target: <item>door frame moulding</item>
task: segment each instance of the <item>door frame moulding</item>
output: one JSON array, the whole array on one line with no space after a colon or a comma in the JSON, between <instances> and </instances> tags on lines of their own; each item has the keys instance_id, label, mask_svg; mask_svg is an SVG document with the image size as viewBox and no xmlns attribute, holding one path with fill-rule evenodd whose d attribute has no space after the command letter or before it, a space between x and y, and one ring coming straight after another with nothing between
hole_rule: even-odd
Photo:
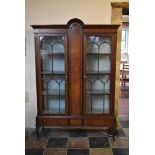
<instances>
[{"instance_id":1,"label":"door frame moulding","mask_svg":"<svg viewBox=\"0 0 155 155\"><path fill-rule=\"evenodd\" d=\"M120 59L121 61L120 57L121 41L121 35L122 25L122 21L123 9L129 9L129 2L111 2L111 24L119 24L120 26L118 30L117 37L117 42L116 59L116 71L115 88L115 104L114 102L115 107L114 110L115 108L116 124L118 127L118 111L119 107L118 106L119 94L119 90L120 74ZM121 14L119 13L122 12ZM117 13L119 14L116 14Z\"/></svg>"}]
</instances>

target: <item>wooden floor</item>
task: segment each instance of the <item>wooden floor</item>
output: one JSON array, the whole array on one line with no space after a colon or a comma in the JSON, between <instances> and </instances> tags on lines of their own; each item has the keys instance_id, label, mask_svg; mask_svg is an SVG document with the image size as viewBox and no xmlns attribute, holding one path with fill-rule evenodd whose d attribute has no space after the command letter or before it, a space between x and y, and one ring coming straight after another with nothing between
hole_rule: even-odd
<instances>
[{"instance_id":1,"label":"wooden floor","mask_svg":"<svg viewBox=\"0 0 155 155\"><path fill-rule=\"evenodd\" d=\"M128 97L126 98L121 98L120 96L119 101L119 113L118 111L119 117L123 118L121 117L123 117L127 119L129 118L129 98Z\"/></svg>"}]
</instances>

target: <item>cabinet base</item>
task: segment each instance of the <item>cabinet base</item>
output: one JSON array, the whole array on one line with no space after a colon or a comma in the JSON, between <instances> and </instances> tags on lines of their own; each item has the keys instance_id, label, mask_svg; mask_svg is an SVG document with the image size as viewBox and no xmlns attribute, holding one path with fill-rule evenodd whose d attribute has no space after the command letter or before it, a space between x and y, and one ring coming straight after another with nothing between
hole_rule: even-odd
<instances>
[{"instance_id":1,"label":"cabinet base","mask_svg":"<svg viewBox=\"0 0 155 155\"><path fill-rule=\"evenodd\" d=\"M61 128L73 129L74 128L91 129L101 129L106 128L106 131L108 135L113 136L113 140L114 139L116 131L116 121L115 116L108 116L104 117L102 116L98 117L80 116L37 116L36 119L36 129L38 139L39 137L39 131L42 126L42 130L44 130L44 127ZM78 121L81 123L76 123ZM74 122L75 121L75 124Z\"/></svg>"}]
</instances>

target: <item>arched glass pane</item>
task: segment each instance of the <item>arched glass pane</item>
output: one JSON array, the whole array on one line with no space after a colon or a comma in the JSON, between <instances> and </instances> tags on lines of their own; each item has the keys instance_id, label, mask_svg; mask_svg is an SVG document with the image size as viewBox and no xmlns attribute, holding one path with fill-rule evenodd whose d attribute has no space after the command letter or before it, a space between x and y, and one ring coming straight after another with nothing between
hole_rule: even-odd
<instances>
[{"instance_id":1,"label":"arched glass pane","mask_svg":"<svg viewBox=\"0 0 155 155\"><path fill-rule=\"evenodd\" d=\"M111 45L105 42L101 44L99 48L99 53L111 53Z\"/></svg>"},{"instance_id":2,"label":"arched glass pane","mask_svg":"<svg viewBox=\"0 0 155 155\"><path fill-rule=\"evenodd\" d=\"M99 77L95 75L91 75L87 76L87 82L86 84L87 92L90 92L91 90L91 82L92 84L92 92L97 92L103 94L105 92L109 93L110 91L110 76L108 75L103 75Z\"/></svg>"},{"instance_id":3,"label":"arched glass pane","mask_svg":"<svg viewBox=\"0 0 155 155\"><path fill-rule=\"evenodd\" d=\"M61 54L62 53L63 55L64 51L64 45L63 44L58 42L59 43L55 43L53 47L53 53L60 53Z\"/></svg>"},{"instance_id":4,"label":"arched glass pane","mask_svg":"<svg viewBox=\"0 0 155 155\"><path fill-rule=\"evenodd\" d=\"M88 47L87 52L90 53L98 53L98 45L94 43L92 43L88 44L88 45L87 49Z\"/></svg>"}]
</instances>

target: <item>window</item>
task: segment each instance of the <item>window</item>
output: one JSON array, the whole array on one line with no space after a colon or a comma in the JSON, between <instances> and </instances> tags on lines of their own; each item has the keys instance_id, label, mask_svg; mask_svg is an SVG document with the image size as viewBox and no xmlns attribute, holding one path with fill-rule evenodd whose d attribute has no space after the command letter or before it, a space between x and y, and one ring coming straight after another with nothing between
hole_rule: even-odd
<instances>
[{"instance_id":1,"label":"window","mask_svg":"<svg viewBox=\"0 0 155 155\"><path fill-rule=\"evenodd\" d=\"M129 62L129 58L128 45L129 30L129 28L127 24L126 25L124 24L122 28L122 32L121 45L121 62L127 62L128 63Z\"/></svg>"},{"instance_id":2,"label":"window","mask_svg":"<svg viewBox=\"0 0 155 155\"><path fill-rule=\"evenodd\" d=\"M123 53L126 52L128 53L128 28L123 28L122 31L122 35L121 46L121 50Z\"/></svg>"},{"instance_id":3,"label":"window","mask_svg":"<svg viewBox=\"0 0 155 155\"><path fill-rule=\"evenodd\" d=\"M121 50L124 51L126 50L126 45L127 37L126 39L127 33L127 31L126 30L122 30L122 37L121 46Z\"/></svg>"}]
</instances>

